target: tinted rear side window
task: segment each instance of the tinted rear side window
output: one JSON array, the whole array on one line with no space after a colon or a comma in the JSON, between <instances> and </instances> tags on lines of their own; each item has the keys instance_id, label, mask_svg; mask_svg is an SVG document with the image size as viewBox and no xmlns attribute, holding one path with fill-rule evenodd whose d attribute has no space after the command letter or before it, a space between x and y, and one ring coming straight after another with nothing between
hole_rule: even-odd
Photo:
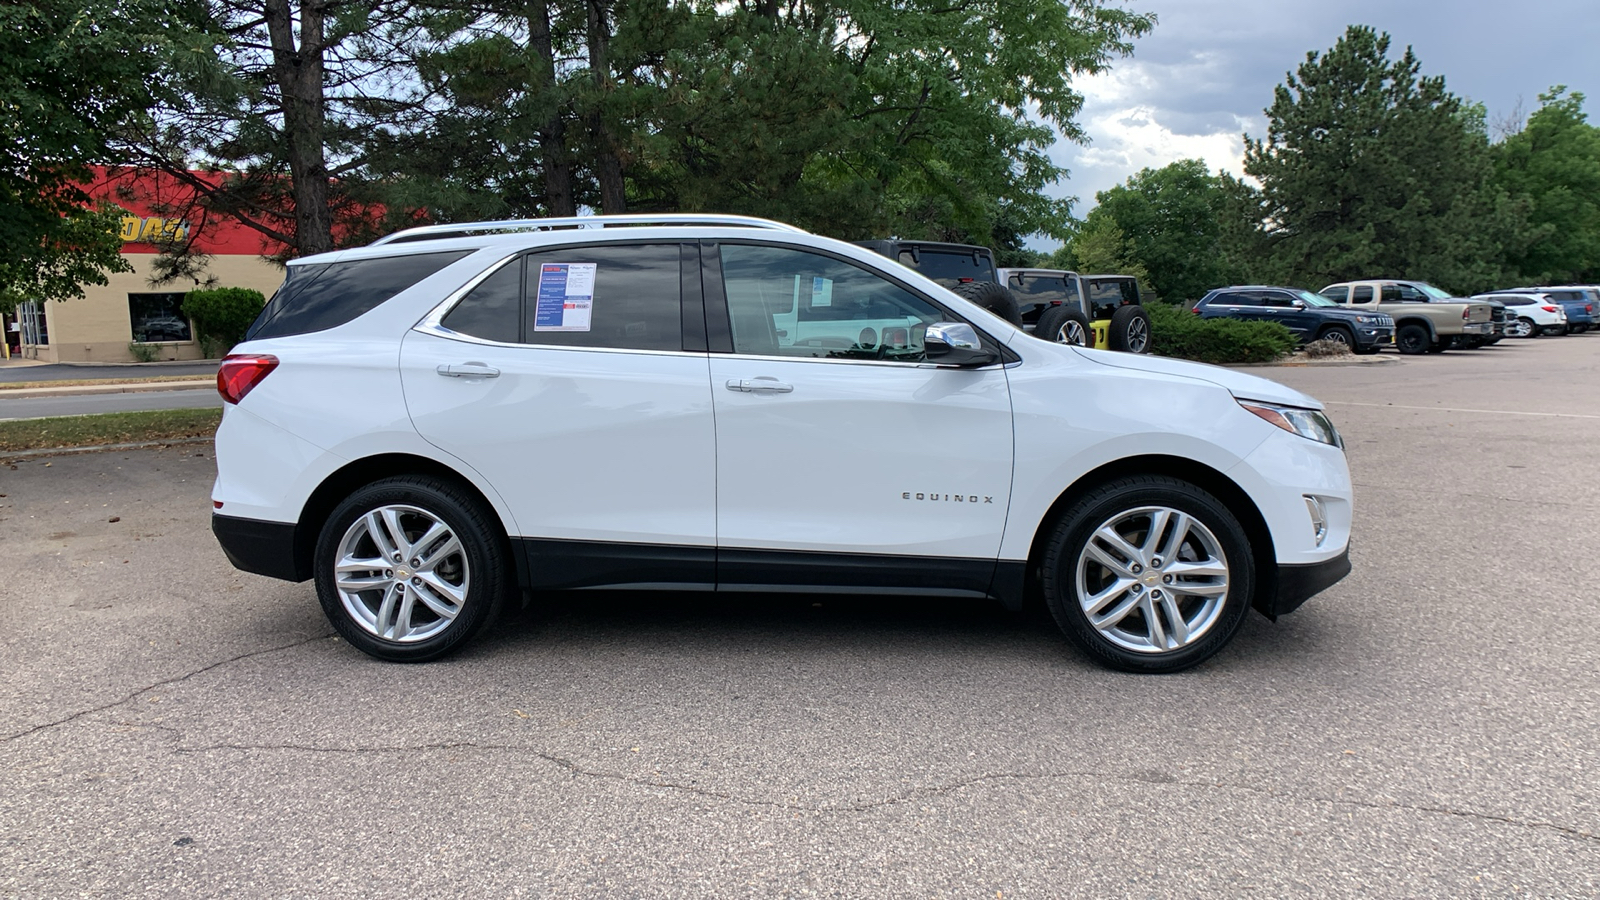
<instances>
[{"instance_id":1,"label":"tinted rear side window","mask_svg":"<svg viewBox=\"0 0 1600 900\"><path fill-rule=\"evenodd\" d=\"M469 255L472 251L447 252L354 260L311 267L314 271L294 271L263 311L246 335L246 340L288 336L323 331L349 322L445 267Z\"/></svg>"},{"instance_id":2,"label":"tinted rear side window","mask_svg":"<svg viewBox=\"0 0 1600 900\"><path fill-rule=\"evenodd\" d=\"M960 283L970 281L997 281L997 274L992 259L982 254L970 252L953 252L923 249L919 249L914 262L911 250L902 250L898 261L945 287L953 287Z\"/></svg>"}]
</instances>

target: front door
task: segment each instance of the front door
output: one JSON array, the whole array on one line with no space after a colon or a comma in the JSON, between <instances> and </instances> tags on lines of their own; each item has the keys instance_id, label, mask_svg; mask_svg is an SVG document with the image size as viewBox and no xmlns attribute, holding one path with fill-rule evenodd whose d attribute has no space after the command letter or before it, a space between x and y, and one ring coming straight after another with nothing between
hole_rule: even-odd
<instances>
[{"instance_id":1,"label":"front door","mask_svg":"<svg viewBox=\"0 0 1600 900\"><path fill-rule=\"evenodd\" d=\"M959 593L982 593L989 587L1006 519L1013 457L1011 410L1005 370L998 364L976 370L933 366L923 353L922 334L932 322L958 320L951 312L866 266L817 252L751 243L725 243L720 247L721 277L707 279L708 316L727 315L733 352L712 353L710 366L717 439L718 578L721 589L763 586L945 589Z\"/></svg>"}]
</instances>

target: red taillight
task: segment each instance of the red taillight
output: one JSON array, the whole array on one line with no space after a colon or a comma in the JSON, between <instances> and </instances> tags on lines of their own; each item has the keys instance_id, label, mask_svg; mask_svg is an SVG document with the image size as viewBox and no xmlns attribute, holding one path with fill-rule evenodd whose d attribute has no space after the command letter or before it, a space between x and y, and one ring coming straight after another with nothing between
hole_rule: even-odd
<instances>
[{"instance_id":1,"label":"red taillight","mask_svg":"<svg viewBox=\"0 0 1600 900\"><path fill-rule=\"evenodd\" d=\"M1470 307L1464 309L1463 312L1462 317L1464 321L1468 320L1470 316Z\"/></svg>"},{"instance_id":2,"label":"red taillight","mask_svg":"<svg viewBox=\"0 0 1600 900\"><path fill-rule=\"evenodd\" d=\"M1557 311L1557 307L1553 306L1542 306L1541 309L1547 312L1553 313Z\"/></svg>"},{"instance_id":3,"label":"red taillight","mask_svg":"<svg viewBox=\"0 0 1600 900\"><path fill-rule=\"evenodd\" d=\"M1586 304L1585 309L1586 313L1592 314L1593 310L1592 304Z\"/></svg>"},{"instance_id":4,"label":"red taillight","mask_svg":"<svg viewBox=\"0 0 1600 900\"><path fill-rule=\"evenodd\" d=\"M1202 315L1202 311L1200 307L1196 306L1191 310L1194 314L1198 315Z\"/></svg>"},{"instance_id":5,"label":"red taillight","mask_svg":"<svg viewBox=\"0 0 1600 900\"><path fill-rule=\"evenodd\" d=\"M261 381L280 364L275 356L263 354L241 354L226 356L219 367L217 378L217 390L225 402L236 405Z\"/></svg>"}]
</instances>

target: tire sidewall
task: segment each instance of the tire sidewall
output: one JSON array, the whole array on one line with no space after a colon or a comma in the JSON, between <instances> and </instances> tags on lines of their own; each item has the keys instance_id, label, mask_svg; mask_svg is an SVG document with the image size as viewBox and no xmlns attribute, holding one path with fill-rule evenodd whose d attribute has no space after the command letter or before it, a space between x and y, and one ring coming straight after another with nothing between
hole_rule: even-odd
<instances>
[{"instance_id":1,"label":"tire sidewall","mask_svg":"<svg viewBox=\"0 0 1600 900\"><path fill-rule=\"evenodd\" d=\"M1420 325L1408 324L1401 327L1396 335L1396 345L1400 352L1407 355L1417 355L1427 352L1431 339L1426 329ZM1408 343L1407 337L1417 338L1414 343Z\"/></svg>"},{"instance_id":2,"label":"tire sidewall","mask_svg":"<svg viewBox=\"0 0 1600 900\"><path fill-rule=\"evenodd\" d=\"M1049 536L1041 566L1042 585L1047 607L1066 636L1097 660L1120 670L1139 673L1172 673L1195 666L1219 652L1235 635L1252 604L1255 587L1253 550L1239 521L1219 500L1192 484L1163 476L1133 476L1108 483L1075 503L1061 516ZM1229 590L1221 612L1209 631L1188 647L1158 655L1127 650L1108 641L1090 624L1079 602L1076 585L1077 560L1096 528L1121 512L1155 504L1183 511L1203 523L1217 539L1228 563Z\"/></svg>"},{"instance_id":3,"label":"tire sidewall","mask_svg":"<svg viewBox=\"0 0 1600 900\"><path fill-rule=\"evenodd\" d=\"M1112 350L1145 354L1151 351L1153 340L1148 313L1141 306L1131 305L1116 308L1110 320L1108 345ZM1141 350L1130 350L1129 333L1135 320L1142 321L1144 327L1145 345Z\"/></svg>"},{"instance_id":4,"label":"tire sidewall","mask_svg":"<svg viewBox=\"0 0 1600 900\"><path fill-rule=\"evenodd\" d=\"M508 587L506 542L481 506L452 485L430 478L417 476L385 479L359 488L336 507L325 522L318 536L314 558L314 581L319 602L333 627L349 643L375 658L399 662L422 662L442 656L473 636L493 618ZM370 633L347 612L335 584L334 567L344 534L360 517L380 507L403 504L421 508L441 519L462 543L471 579L468 593L454 621L439 634L415 643L390 642Z\"/></svg>"},{"instance_id":5,"label":"tire sidewall","mask_svg":"<svg viewBox=\"0 0 1600 900\"><path fill-rule=\"evenodd\" d=\"M1087 347L1091 346L1090 329L1086 318L1080 313L1062 306L1051 306L1042 313L1035 327L1034 335L1050 342ZM1074 344L1069 341L1058 340L1058 332L1070 322L1076 322L1083 331L1085 342L1081 344Z\"/></svg>"}]
</instances>

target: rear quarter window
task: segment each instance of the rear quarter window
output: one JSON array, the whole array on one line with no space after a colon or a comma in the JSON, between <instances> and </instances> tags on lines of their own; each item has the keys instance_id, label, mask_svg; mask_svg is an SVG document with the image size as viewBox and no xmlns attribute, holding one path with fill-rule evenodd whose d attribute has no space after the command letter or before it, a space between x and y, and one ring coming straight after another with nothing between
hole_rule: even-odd
<instances>
[{"instance_id":1,"label":"rear quarter window","mask_svg":"<svg viewBox=\"0 0 1600 900\"><path fill-rule=\"evenodd\" d=\"M290 274L246 334L246 340L280 337L324 331L344 324L375 308L411 286L470 254L469 250L361 259L335 263L290 268Z\"/></svg>"}]
</instances>

